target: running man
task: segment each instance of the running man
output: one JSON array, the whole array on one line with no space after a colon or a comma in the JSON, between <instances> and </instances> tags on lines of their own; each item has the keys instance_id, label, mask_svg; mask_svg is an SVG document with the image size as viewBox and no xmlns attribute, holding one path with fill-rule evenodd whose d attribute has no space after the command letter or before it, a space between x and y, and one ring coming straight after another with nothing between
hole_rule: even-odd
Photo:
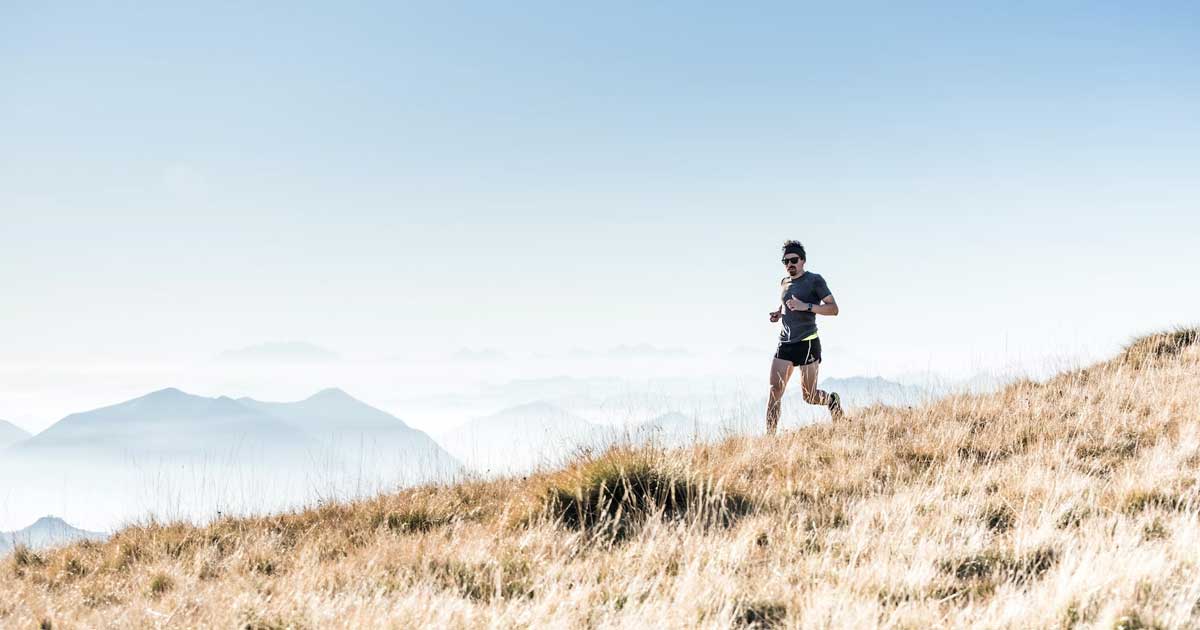
<instances>
[{"instance_id":1,"label":"running man","mask_svg":"<svg viewBox=\"0 0 1200 630\"><path fill-rule=\"evenodd\" d=\"M818 274L805 271L806 253L800 241L788 240L783 245L783 262L789 275L781 280L781 307L768 314L772 323L782 321L780 341L772 362L770 377L770 391L766 414L767 433L774 436L779 421L781 402L786 386L794 370L800 373L804 400L809 404L827 406L834 421L843 418L839 395L816 389L820 364L822 359L820 339L817 332L816 315L837 316L839 309L824 279Z\"/></svg>"}]
</instances>

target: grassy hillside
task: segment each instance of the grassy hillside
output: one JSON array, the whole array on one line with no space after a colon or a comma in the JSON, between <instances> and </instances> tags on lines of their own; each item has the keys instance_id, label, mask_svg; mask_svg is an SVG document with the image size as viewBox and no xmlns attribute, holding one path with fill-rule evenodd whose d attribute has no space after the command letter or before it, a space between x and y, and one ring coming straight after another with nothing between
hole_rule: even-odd
<instances>
[{"instance_id":1,"label":"grassy hillside","mask_svg":"<svg viewBox=\"0 0 1200 630\"><path fill-rule=\"evenodd\" d=\"M681 451L611 451L562 470L523 479L419 489L366 501L259 519L225 519L203 528L174 524L129 528L102 544L84 543L40 555L22 549L5 560L0 575L0 627L180 627L258 628L393 627L542 627L1067 628L1200 628L1200 342L1194 329L1140 339L1111 361L1040 383L1020 382L992 395L950 397L923 408L863 410L845 422L811 427L774 438L743 438Z\"/></svg>"}]
</instances>

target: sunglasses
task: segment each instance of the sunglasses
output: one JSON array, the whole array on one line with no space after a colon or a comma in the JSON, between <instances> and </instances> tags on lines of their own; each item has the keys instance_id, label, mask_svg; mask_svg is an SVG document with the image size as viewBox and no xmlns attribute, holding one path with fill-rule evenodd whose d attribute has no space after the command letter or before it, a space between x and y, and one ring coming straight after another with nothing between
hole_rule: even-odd
<instances>
[{"instance_id":1,"label":"sunglasses","mask_svg":"<svg viewBox=\"0 0 1200 630\"><path fill-rule=\"evenodd\" d=\"M780 261L785 264L795 264L800 261L800 257L787 257L789 258L784 258Z\"/></svg>"}]
</instances>

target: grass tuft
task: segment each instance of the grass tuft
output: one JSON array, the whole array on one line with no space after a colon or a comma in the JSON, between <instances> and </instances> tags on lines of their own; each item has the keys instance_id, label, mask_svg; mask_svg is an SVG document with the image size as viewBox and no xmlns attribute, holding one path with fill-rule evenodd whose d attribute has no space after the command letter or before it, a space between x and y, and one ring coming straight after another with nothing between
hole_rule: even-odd
<instances>
[{"instance_id":1,"label":"grass tuft","mask_svg":"<svg viewBox=\"0 0 1200 630\"><path fill-rule=\"evenodd\" d=\"M1186 509L1187 502L1179 496L1158 490L1133 490L1126 495L1122 508L1125 513L1131 515L1137 514L1147 510L1154 509L1169 511L1180 511Z\"/></svg>"},{"instance_id":2,"label":"grass tuft","mask_svg":"<svg viewBox=\"0 0 1200 630\"><path fill-rule=\"evenodd\" d=\"M1113 630L1161 630L1159 626L1144 620L1136 613L1131 613L1119 617L1114 624Z\"/></svg>"},{"instance_id":3,"label":"grass tuft","mask_svg":"<svg viewBox=\"0 0 1200 630\"><path fill-rule=\"evenodd\" d=\"M608 536L615 540L625 539L647 516L659 514L666 519L699 518L712 523L728 524L751 511L752 502L739 493L721 491L709 484L698 484L664 467L650 457L634 451L615 450L581 465L564 476L552 482L543 495L543 504L551 518L569 528Z\"/></svg>"},{"instance_id":4,"label":"grass tuft","mask_svg":"<svg viewBox=\"0 0 1200 630\"><path fill-rule=\"evenodd\" d=\"M1019 584L1024 584L1038 579L1057 563L1058 553L1050 548L1044 547L1019 555L1010 555L991 551L942 562L941 567L944 572L951 574L957 579L965 581L994 578L998 580L1009 581Z\"/></svg>"},{"instance_id":5,"label":"grass tuft","mask_svg":"<svg viewBox=\"0 0 1200 630\"><path fill-rule=\"evenodd\" d=\"M777 627L782 625L787 615L787 605L775 602L752 602L742 606L736 618L737 627L760 629L764 630Z\"/></svg>"},{"instance_id":6,"label":"grass tuft","mask_svg":"<svg viewBox=\"0 0 1200 630\"><path fill-rule=\"evenodd\" d=\"M981 515L981 517L986 527L990 530L998 533L1007 531L1013 527L1017 516L1011 507L1003 503L992 503L986 505Z\"/></svg>"},{"instance_id":7,"label":"grass tuft","mask_svg":"<svg viewBox=\"0 0 1200 630\"><path fill-rule=\"evenodd\" d=\"M411 533L424 533L450 522L449 518L434 514L432 511L418 507L390 513L386 516L384 524L389 531L402 534Z\"/></svg>"},{"instance_id":8,"label":"grass tuft","mask_svg":"<svg viewBox=\"0 0 1200 630\"><path fill-rule=\"evenodd\" d=\"M23 573L23 569L40 567L46 564L45 558L25 545L19 544L11 551L11 563L16 573Z\"/></svg>"},{"instance_id":9,"label":"grass tuft","mask_svg":"<svg viewBox=\"0 0 1200 630\"><path fill-rule=\"evenodd\" d=\"M1151 365L1164 359L1174 357L1193 345L1200 343L1200 327L1181 327L1171 331L1148 335L1135 340L1126 347L1122 357L1125 362L1139 369Z\"/></svg>"},{"instance_id":10,"label":"grass tuft","mask_svg":"<svg viewBox=\"0 0 1200 630\"><path fill-rule=\"evenodd\" d=\"M158 597L170 591L174 588L175 584L174 580L168 575L164 573L156 573L150 580L148 587L149 592L152 597Z\"/></svg>"}]
</instances>

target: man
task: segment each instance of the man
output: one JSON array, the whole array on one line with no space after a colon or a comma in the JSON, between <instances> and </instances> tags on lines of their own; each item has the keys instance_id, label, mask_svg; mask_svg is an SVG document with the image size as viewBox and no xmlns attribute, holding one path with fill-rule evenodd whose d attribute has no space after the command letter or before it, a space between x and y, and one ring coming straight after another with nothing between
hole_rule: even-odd
<instances>
[{"instance_id":1,"label":"man","mask_svg":"<svg viewBox=\"0 0 1200 630\"><path fill-rule=\"evenodd\" d=\"M816 315L837 316L839 309L824 279L818 274L805 271L806 257L805 249L799 241L789 240L783 244L783 261L788 275L781 282L781 307L768 314L771 322L782 322L780 341L772 362L770 378L770 391L766 415L767 434L775 434L779 419L782 395L794 370L800 373L804 400L810 404L827 406L834 421L843 418L839 395L816 389L819 367L822 359L820 340L817 333Z\"/></svg>"}]
</instances>

